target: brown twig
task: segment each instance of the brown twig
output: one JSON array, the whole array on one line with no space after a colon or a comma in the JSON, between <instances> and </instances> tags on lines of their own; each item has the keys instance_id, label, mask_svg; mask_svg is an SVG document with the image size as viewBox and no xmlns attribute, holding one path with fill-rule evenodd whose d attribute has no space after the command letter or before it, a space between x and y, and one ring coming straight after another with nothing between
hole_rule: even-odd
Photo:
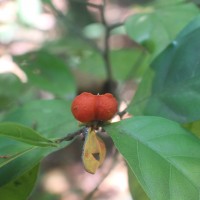
<instances>
[{"instance_id":1,"label":"brown twig","mask_svg":"<svg viewBox=\"0 0 200 200\"><path fill-rule=\"evenodd\" d=\"M64 27L67 27L69 28L84 41L85 41L101 55L103 59L107 76L108 89L109 88L112 92L113 88L113 79L111 62L110 57L110 46L109 44L110 34L113 29L119 26L123 25L123 23L118 23L111 25L108 24L105 17L105 14L106 0L101 0L103 1L102 4L96 4L88 2L86 2L78 0L73 0L86 6L89 6L98 9L100 13L100 16L102 24L105 28L104 45L103 51L92 41L83 35L80 30L72 25L70 24L74 24L68 19L67 19L65 15L54 7L54 5L50 2L49 4L51 7L54 13L64 22L65 22Z\"/></svg>"},{"instance_id":2,"label":"brown twig","mask_svg":"<svg viewBox=\"0 0 200 200\"><path fill-rule=\"evenodd\" d=\"M111 31L116 28L124 25L124 23L115 23L108 26L109 31Z\"/></svg>"},{"instance_id":3,"label":"brown twig","mask_svg":"<svg viewBox=\"0 0 200 200\"><path fill-rule=\"evenodd\" d=\"M74 139L75 137L80 135L85 132L85 128L87 127L84 127L74 132L69 134L65 137L58 139L54 142L59 143L60 143L64 141L69 141Z\"/></svg>"},{"instance_id":4,"label":"brown twig","mask_svg":"<svg viewBox=\"0 0 200 200\"><path fill-rule=\"evenodd\" d=\"M110 88L111 87L112 81L113 80L112 73L110 57L110 47L109 43L110 35L110 31L109 24L108 26L105 16L105 12L106 2L107 1L103 0L103 4L100 8L100 14L102 22L102 24L103 24L105 28L104 45L104 49L102 54L105 66L107 73L107 77Z\"/></svg>"},{"instance_id":5,"label":"brown twig","mask_svg":"<svg viewBox=\"0 0 200 200\"><path fill-rule=\"evenodd\" d=\"M101 4L94 4L89 2L85 2L77 0L74 1L79 2L85 4L86 6L90 6L98 9L100 13L100 16L102 24L105 28L104 44L104 48L100 53L102 56L104 62L107 75L108 85L108 86L112 91L113 82L112 69L110 57L110 47L109 42L110 36L110 32L115 28L122 25L122 23L117 23L110 26L108 24L105 17L105 14L106 0L103 0L103 3Z\"/></svg>"}]
</instances>

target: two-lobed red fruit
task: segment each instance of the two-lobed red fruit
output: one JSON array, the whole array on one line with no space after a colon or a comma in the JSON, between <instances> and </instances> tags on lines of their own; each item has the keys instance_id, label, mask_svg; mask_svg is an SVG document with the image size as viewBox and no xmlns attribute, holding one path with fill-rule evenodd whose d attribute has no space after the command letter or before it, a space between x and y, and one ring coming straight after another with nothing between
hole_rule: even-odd
<instances>
[{"instance_id":1,"label":"two-lobed red fruit","mask_svg":"<svg viewBox=\"0 0 200 200\"><path fill-rule=\"evenodd\" d=\"M77 96L72 103L71 110L74 116L77 120L81 122L86 123L94 121L105 121L109 120L116 114L118 105L117 101L113 95L109 93L108 93L101 95L94 95L90 93L86 92L84 92Z\"/></svg>"}]
</instances>

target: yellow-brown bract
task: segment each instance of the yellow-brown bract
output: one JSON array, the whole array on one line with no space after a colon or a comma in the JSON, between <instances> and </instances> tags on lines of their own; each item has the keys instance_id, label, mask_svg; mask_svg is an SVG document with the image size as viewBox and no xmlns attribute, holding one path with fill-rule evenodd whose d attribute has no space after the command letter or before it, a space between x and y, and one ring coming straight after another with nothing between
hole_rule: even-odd
<instances>
[{"instance_id":1,"label":"yellow-brown bract","mask_svg":"<svg viewBox=\"0 0 200 200\"><path fill-rule=\"evenodd\" d=\"M106 149L105 145L103 141L100 137L97 136L96 132L92 128L88 128L88 132L86 137L83 149L82 159L84 166L85 170L90 173L94 174L99 167L100 167L103 162L105 158L106 153Z\"/></svg>"}]
</instances>

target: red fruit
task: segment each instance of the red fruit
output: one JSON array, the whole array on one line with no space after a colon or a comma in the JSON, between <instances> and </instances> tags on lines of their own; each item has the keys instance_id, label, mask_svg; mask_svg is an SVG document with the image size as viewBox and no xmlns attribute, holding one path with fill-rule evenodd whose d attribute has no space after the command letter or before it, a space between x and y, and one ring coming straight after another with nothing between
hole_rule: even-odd
<instances>
[{"instance_id":1,"label":"red fruit","mask_svg":"<svg viewBox=\"0 0 200 200\"><path fill-rule=\"evenodd\" d=\"M108 93L101 95L96 95L96 105L95 120L104 121L110 120L115 114L117 111L118 104L115 98L112 94Z\"/></svg>"},{"instance_id":2,"label":"red fruit","mask_svg":"<svg viewBox=\"0 0 200 200\"><path fill-rule=\"evenodd\" d=\"M115 98L112 94L108 93L101 95L94 95L90 93L85 92L76 97L72 103L71 110L75 118L79 121L85 123L95 121L105 121L109 120L114 116L117 111L118 104Z\"/></svg>"},{"instance_id":3,"label":"red fruit","mask_svg":"<svg viewBox=\"0 0 200 200\"><path fill-rule=\"evenodd\" d=\"M84 123L89 122L94 120L95 116L95 109L94 104L95 106L95 95L94 95L90 93L84 92L75 98L72 103L71 110L75 118L79 121Z\"/></svg>"}]
</instances>

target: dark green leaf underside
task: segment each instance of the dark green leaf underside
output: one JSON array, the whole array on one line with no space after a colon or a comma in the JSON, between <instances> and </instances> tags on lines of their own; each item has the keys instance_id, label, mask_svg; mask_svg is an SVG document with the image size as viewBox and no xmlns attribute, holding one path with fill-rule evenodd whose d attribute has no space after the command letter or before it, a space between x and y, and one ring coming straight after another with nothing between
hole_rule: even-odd
<instances>
[{"instance_id":1,"label":"dark green leaf underside","mask_svg":"<svg viewBox=\"0 0 200 200\"><path fill-rule=\"evenodd\" d=\"M137 92L134 100L129 107L129 111L135 115L153 115L160 116L184 123L195 121L200 119L200 78L199 80L200 72L200 61L199 57L200 47L200 42L199 38L200 32L200 27L193 29L191 27L193 23L195 27L197 26L197 22L193 22L188 27L191 31L187 35L187 26L183 33L177 39L173 41L165 51L157 57L151 65L151 68L144 78L142 83Z\"/></svg>"}]
</instances>

